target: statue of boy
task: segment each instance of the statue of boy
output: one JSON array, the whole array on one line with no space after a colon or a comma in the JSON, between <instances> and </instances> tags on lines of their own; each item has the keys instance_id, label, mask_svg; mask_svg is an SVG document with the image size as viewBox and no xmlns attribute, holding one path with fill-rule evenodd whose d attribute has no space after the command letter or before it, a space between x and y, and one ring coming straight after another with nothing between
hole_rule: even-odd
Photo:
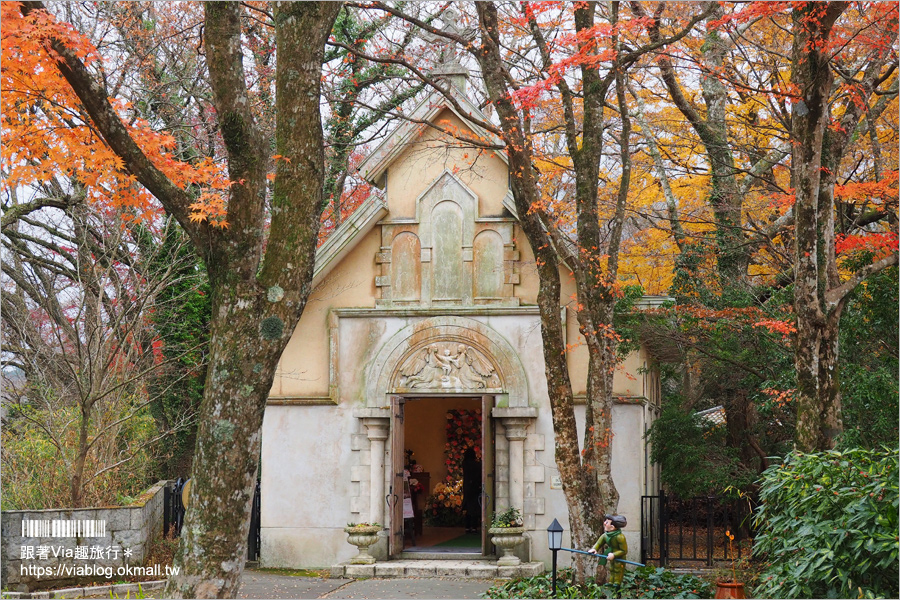
<instances>
[{"instance_id":1,"label":"statue of boy","mask_svg":"<svg viewBox=\"0 0 900 600\"><path fill-rule=\"evenodd\" d=\"M621 530L627 523L626 517L619 515L606 515L604 522L604 532L589 551L594 554L608 546L607 561L610 575L609 579L610 583L621 584L624 574L625 568L624 564L613 559L624 559L627 554L627 543L625 535Z\"/></svg>"}]
</instances>

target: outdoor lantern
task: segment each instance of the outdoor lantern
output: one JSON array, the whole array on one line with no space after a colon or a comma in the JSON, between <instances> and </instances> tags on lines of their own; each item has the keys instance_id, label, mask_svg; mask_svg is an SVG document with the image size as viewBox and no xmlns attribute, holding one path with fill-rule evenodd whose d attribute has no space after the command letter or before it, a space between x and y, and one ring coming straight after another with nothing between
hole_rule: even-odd
<instances>
[{"instance_id":1,"label":"outdoor lantern","mask_svg":"<svg viewBox=\"0 0 900 600\"><path fill-rule=\"evenodd\" d=\"M547 529L549 548L552 552L552 594L554 598L556 597L557 567L557 554L561 547L563 529L556 518Z\"/></svg>"},{"instance_id":2,"label":"outdoor lantern","mask_svg":"<svg viewBox=\"0 0 900 600\"><path fill-rule=\"evenodd\" d=\"M555 518L547 530L550 550L557 550L561 549L563 528L559 523Z\"/></svg>"}]
</instances>

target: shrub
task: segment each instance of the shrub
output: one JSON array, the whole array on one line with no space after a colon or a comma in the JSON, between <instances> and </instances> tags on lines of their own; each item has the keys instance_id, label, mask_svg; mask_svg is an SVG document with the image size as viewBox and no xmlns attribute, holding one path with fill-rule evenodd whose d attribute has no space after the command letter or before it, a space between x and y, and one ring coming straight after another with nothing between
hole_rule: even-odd
<instances>
[{"instance_id":1,"label":"shrub","mask_svg":"<svg viewBox=\"0 0 900 600\"><path fill-rule=\"evenodd\" d=\"M897 450L870 450L858 449L789 455L784 463L770 468L762 475L760 495L761 504L756 517L759 533L755 540L754 555L767 561L756 592L763 597L793 598L864 597L898 598L898 457Z\"/></svg>"},{"instance_id":2,"label":"shrub","mask_svg":"<svg viewBox=\"0 0 900 600\"><path fill-rule=\"evenodd\" d=\"M0 463L2 467L2 493L0 503L3 510L28 509L32 510L71 507L72 466L78 447L76 426L79 422L79 410L73 406L50 410L23 406L15 406L15 414L4 427L0 436ZM92 446L86 458L83 490L84 506L125 505L153 481L158 458L153 451L161 449L152 443L158 432L155 421L145 406L131 416L132 406L120 402L96 411L99 423L93 423L89 433L93 436L105 426L108 433ZM122 421L113 427L108 424Z\"/></svg>"},{"instance_id":3,"label":"shrub","mask_svg":"<svg viewBox=\"0 0 900 600\"><path fill-rule=\"evenodd\" d=\"M584 585L572 584L572 569L563 569L558 572L556 598L671 598L682 599L711 598L713 590L709 582L690 574L678 574L662 568L640 567L633 571L627 571L620 586L609 584L598 584L591 578ZM547 573L536 577L512 580L492 587L482 594L482 598L552 598L552 575Z\"/></svg>"}]
</instances>

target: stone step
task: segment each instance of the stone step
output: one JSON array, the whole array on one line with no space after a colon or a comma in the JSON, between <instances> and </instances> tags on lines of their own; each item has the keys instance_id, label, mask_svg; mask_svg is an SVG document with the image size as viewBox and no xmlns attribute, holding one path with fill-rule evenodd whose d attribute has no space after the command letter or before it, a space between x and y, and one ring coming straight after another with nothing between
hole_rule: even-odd
<instances>
[{"instance_id":1,"label":"stone step","mask_svg":"<svg viewBox=\"0 0 900 600\"><path fill-rule=\"evenodd\" d=\"M482 560L419 560L402 559L366 565L344 563L331 567L331 577L354 578L376 577L381 578L437 578L441 577L483 579L506 579L537 576L544 571L544 564L540 562L522 563L516 566L499 566L495 563Z\"/></svg>"},{"instance_id":2,"label":"stone step","mask_svg":"<svg viewBox=\"0 0 900 600\"><path fill-rule=\"evenodd\" d=\"M484 556L479 552L475 553L457 552L427 552L423 551L407 552L400 553L400 560L444 560L483 561L496 562L497 558Z\"/></svg>"}]
</instances>

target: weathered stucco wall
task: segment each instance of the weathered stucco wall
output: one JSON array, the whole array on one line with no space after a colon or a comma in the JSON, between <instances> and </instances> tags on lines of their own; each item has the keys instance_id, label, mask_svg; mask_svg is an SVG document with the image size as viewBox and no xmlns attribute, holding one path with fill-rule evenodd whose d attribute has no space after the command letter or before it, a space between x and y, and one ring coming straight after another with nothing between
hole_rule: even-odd
<instances>
[{"instance_id":1,"label":"weathered stucco wall","mask_svg":"<svg viewBox=\"0 0 900 600\"><path fill-rule=\"evenodd\" d=\"M342 406L269 406L264 417L261 480L261 523L262 531L261 564L267 567L324 567L344 561L356 554L356 549L348 544L342 528L351 520L351 498L358 494L359 481L352 481L354 468L351 464L352 447L360 443L359 419L353 418L346 404Z\"/></svg>"},{"instance_id":2,"label":"weathered stucco wall","mask_svg":"<svg viewBox=\"0 0 900 600\"><path fill-rule=\"evenodd\" d=\"M624 531L629 546L628 560L638 561L640 553L640 497L644 492L645 473L643 432L647 417L645 407L639 403L628 404L618 403L613 407L613 432L612 451L613 455L612 476L621 497L618 513L626 516L628 523ZM545 498L543 514L537 515L534 524L532 555L534 559L548 563L553 558L546 545L546 530L556 517L564 529L563 545L572 548L565 499L562 489L553 489L553 478L558 476L555 461L552 424L549 419L537 419L534 436L545 440L544 449L535 453L526 446L526 465L533 461L533 470L542 472L542 481L534 484L533 496ZM585 406L576 406L576 415L579 431L579 436L583 438ZM558 559L561 567L572 563L570 553L559 553ZM526 487L526 499L532 490Z\"/></svg>"},{"instance_id":3,"label":"weathered stucco wall","mask_svg":"<svg viewBox=\"0 0 900 600\"><path fill-rule=\"evenodd\" d=\"M274 398L312 397L325 401L329 394L329 360L328 315L331 308L356 307L374 307L375 287L375 256L380 247L380 233L377 228L365 236L312 293L299 323L282 356L270 396Z\"/></svg>"}]
</instances>

